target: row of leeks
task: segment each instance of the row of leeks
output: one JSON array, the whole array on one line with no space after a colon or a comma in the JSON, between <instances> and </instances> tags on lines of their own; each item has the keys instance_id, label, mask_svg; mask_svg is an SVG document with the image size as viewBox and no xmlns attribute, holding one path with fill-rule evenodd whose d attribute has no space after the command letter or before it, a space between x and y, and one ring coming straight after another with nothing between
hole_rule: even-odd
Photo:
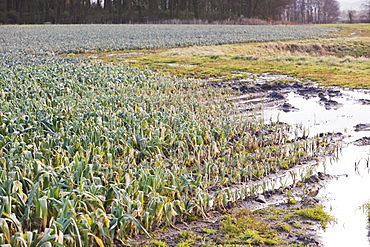
<instances>
[{"instance_id":1,"label":"row of leeks","mask_svg":"<svg viewBox=\"0 0 370 247\"><path fill-rule=\"evenodd\" d=\"M318 139L313 141L307 140L295 143L287 143L286 126L278 123L264 124L261 120L242 118L230 120L233 109L222 103L209 104L211 97L227 97L224 90L198 87L200 82L166 78L149 71L138 71L130 68L92 63L65 63L39 66L0 68L0 185L0 246L113 246L118 243L124 243L131 235L146 234L156 228L170 225L196 217L206 217L209 210L225 207L236 200L257 192L258 188L251 187L237 191L228 188L236 183L251 183L255 179L302 164L304 160L323 154L323 147L331 150Z\"/></svg>"}]
</instances>

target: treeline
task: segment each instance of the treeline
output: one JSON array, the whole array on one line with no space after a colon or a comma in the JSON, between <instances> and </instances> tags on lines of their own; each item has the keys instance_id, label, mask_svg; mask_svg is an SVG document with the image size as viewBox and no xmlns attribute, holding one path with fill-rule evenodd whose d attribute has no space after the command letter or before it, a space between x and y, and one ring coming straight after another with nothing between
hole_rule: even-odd
<instances>
[{"instance_id":1,"label":"treeline","mask_svg":"<svg viewBox=\"0 0 370 247\"><path fill-rule=\"evenodd\" d=\"M339 3L335 0L31 0L0 0L0 23L7 24L29 24L52 23L64 24L81 23L159 23L168 20L201 20L205 22L225 21L249 19L260 19L269 22L275 21L280 22L319 23L326 23L335 22L338 18L340 13L339 8Z\"/></svg>"},{"instance_id":2,"label":"treeline","mask_svg":"<svg viewBox=\"0 0 370 247\"><path fill-rule=\"evenodd\" d=\"M333 23L338 21L340 14L340 7L339 3L335 0L295 0L287 7L286 12L286 19L293 22L304 23Z\"/></svg>"}]
</instances>

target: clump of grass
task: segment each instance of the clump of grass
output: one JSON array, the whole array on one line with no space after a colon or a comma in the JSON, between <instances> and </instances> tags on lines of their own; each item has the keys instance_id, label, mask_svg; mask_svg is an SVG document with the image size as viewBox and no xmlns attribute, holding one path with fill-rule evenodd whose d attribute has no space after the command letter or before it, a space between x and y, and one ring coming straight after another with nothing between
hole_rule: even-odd
<instances>
[{"instance_id":1,"label":"clump of grass","mask_svg":"<svg viewBox=\"0 0 370 247\"><path fill-rule=\"evenodd\" d=\"M291 227L288 223L284 222L282 222L278 224L277 223L277 227L279 227L284 231L289 232L291 231Z\"/></svg>"},{"instance_id":2,"label":"clump of grass","mask_svg":"<svg viewBox=\"0 0 370 247\"><path fill-rule=\"evenodd\" d=\"M153 240L150 245L150 247L166 247L167 245L168 244L162 241L157 240Z\"/></svg>"},{"instance_id":3,"label":"clump of grass","mask_svg":"<svg viewBox=\"0 0 370 247\"><path fill-rule=\"evenodd\" d=\"M300 206L302 207L293 206L289 209L280 209L272 206L265 210L258 210L257 213L266 215L267 213L269 219L274 220L279 220L285 222L285 223L293 221L293 226L297 228L303 228L302 222L306 219L316 221L320 223L325 228L327 224L335 222L335 218L326 212L325 211L323 206L319 205L314 206Z\"/></svg>"},{"instance_id":4,"label":"clump of grass","mask_svg":"<svg viewBox=\"0 0 370 247\"><path fill-rule=\"evenodd\" d=\"M191 246L190 243L186 242L182 242L177 244L176 243L176 247L190 247Z\"/></svg>"},{"instance_id":5,"label":"clump of grass","mask_svg":"<svg viewBox=\"0 0 370 247\"><path fill-rule=\"evenodd\" d=\"M186 230L178 232L178 236L180 241L176 246L182 246L182 247L186 246L190 246L194 244L202 239L202 237L195 232Z\"/></svg>"},{"instance_id":6,"label":"clump of grass","mask_svg":"<svg viewBox=\"0 0 370 247\"><path fill-rule=\"evenodd\" d=\"M214 229L202 228L202 231L208 235L213 235L217 233L217 230Z\"/></svg>"},{"instance_id":7,"label":"clump of grass","mask_svg":"<svg viewBox=\"0 0 370 247\"><path fill-rule=\"evenodd\" d=\"M189 240L189 239L193 239L197 236L196 235L194 232L190 231L182 231L178 233L179 237Z\"/></svg>"},{"instance_id":8,"label":"clump of grass","mask_svg":"<svg viewBox=\"0 0 370 247\"><path fill-rule=\"evenodd\" d=\"M318 205L312 208L302 208L295 210L295 213L300 216L306 218L317 221L319 221L322 226L325 227L330 223L331 223L335 222L335 218L324 211L324 207L320 205Z\"/></svg>"},{"instance_id":9,"label":"clump of grass","mask_svg":"<svg viewBox=\"0 0 370 247\"><path fill-rule=\"evenodd\" d=\"M276 230L272 229L269 225L262 221L257 219L256 215L252 214L247 210L242 210L235 214L226 216L221 222L220 230L225 234L225 243L232 244L238 243L242 242L248 244L256 244L261 245L265 244L276 245L282 241L282 238L277 234Z\"/></svg>"},{"instance_id":10,"label":"clump of grass","mask_svg":"<svg viewBox=\"0 0 370 247\"><path fill-rule=\"evenodd\" d=\"M294 221L292 225L293 227L298 228L302 228L302 223L299 221Z\"/></svg>"}]
</instances>

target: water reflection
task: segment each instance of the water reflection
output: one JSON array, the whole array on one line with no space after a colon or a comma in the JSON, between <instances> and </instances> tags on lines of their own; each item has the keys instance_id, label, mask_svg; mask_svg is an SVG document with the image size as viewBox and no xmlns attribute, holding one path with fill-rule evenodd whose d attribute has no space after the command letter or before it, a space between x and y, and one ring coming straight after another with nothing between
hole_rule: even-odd
<instances>
[{"instance_id":1,"label":"water reflection","mask_svg":"<svg viewBox=\"0 0 370 247\"><path fill-rule=\"evenodd\" d=\"M338 179L331 182L321 189L318 196L324 199L323 204L330 214L337 218L337 224L332 225L322 232L322 241L325 246L369 246L368 233L368 223L366 212L362 209L362 205L370 201L370 176L368 164L369 160L369 152L370 120L369 116L370 110L370 99L369 90L334 89L336 90L328 90L314 94L291 92L286 95L286 104L300 110L288 111L281 107L265 107L263 114L264 119L278 120L293 125L300 125L309 129L309 135L313 136L320 133L335 132L340 132L344 134L346 144L338 160L321 167L317 170L333 175L339 175Z\"/></svg>"}]
</instances>

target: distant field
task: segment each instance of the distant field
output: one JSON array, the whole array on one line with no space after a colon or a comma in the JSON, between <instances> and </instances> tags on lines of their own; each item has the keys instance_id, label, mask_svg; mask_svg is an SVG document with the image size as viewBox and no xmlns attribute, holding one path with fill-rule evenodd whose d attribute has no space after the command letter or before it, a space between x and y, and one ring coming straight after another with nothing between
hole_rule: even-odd
<instances>
[{"instance_id":1,"label":"distant field","mask_svg":"<svg viewBox=\"0 0 370 247\"><path fill-rule=\"evenodd\" d=\"M89 57L108 62L122 63L141 68L147 68L180 76L205 79L212 78L234 78L238 75L237 71L260 73L267 72L275 74L287 74L304 78L327 85L333 85L357 87L370 87L370 40L370 24L359 24L357 25L329 25L336 28L333 38L316 38L301 40L284 40L235 44L184 47L152 50L141 50L105 53L99 53Z\"/></svg>"},{"instance_id":2,"label":"distant field","mask_svg":"<svg viewBox=\"0 0 370 247\"><path fill-rule=\"evenodd\" d=\"M93 51L111 51L133 49L144 49L178 47L197 45L208 45L234 43L257 42L268 41L306 39L333 36L330 32L336 30L335 28L314 26L257 26L217 25L36 25L32 26L28 25L18 25L16 26L0 26L0 52L5 53L18 51L36 54L40 54L48 52L63 53Z\"/></svg>"}]
</instances>

